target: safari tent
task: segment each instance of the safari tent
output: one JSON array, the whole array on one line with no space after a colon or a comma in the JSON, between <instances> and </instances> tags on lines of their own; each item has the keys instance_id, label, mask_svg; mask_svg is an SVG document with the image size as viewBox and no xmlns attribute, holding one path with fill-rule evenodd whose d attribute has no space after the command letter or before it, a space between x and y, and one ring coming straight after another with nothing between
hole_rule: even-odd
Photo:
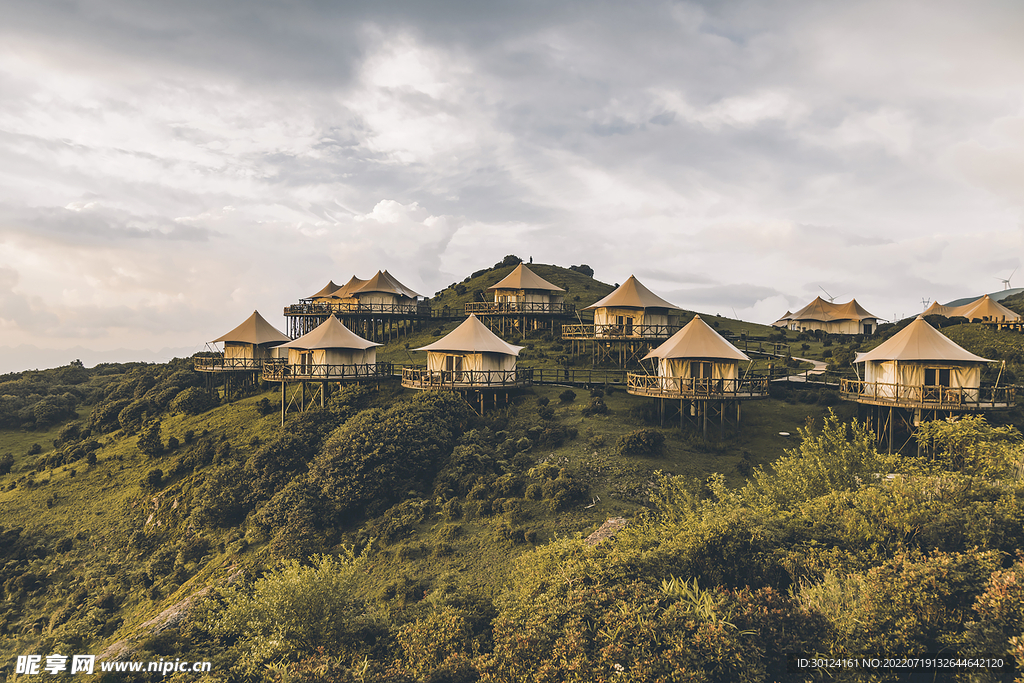
<instances>
[{"instance_id":1,"label":"safari tent","mask_svg":"<svg viewBox=\"0 0 1024 683\"><path fill-rule=\"evenodd\" d=\"M664 332L670 327L679 325L679 307L657 296L631 275L625 282L607 296L585 309L593 311L594 316L595 336L623 336L627 337L660 336L657 334L647 334L656 330Z\"/></svg>"},{"instance_id":2,"label":"safari tent","mask_svg":"<svg viewBox=\"0 0 1024 683\"><path fill-rule=\"evenodd\" d=\"M1023 317L990 297L986 294L971 302L958 306L944 306L934 302L924 311L923 315L940 315L946 317L963 317L970 321L979 320L986 322L1008 322L1021 321Z\"/></svg>"},{"instance_id":3,"label":"safari tent","mask_svg":"<svg viewBox=\"0 0 1024 683\"><path fill-rule=\"evenodd\" d=\"M273 348L284 342L290 341L288 337L276 329L261 316L258 311L254 311L252 315L241 324L229 332L212 341L224 344L224 365L249 365L248 361L261 361L265 359L278 357Z\"/></svg>"},{"instance_id":4,"label":"safari tent","mask_svg":"<svg viewBox=\"0 0 1024 683\"><path fill-rule=\"evenodd\" d=\"M540 277L521 262L510 274L488 289L494 296L494 303L503 308L524 310L528 312L555 312L560 309L564 303L564 289L557 286Z\"/></svg>"},{"instance_id":5,"label":"safari tent","mask_svg":"<svg viewBox=\"0 0 1024 683\"><path fill-rule=\"evenodd\" d=\"M858 355L855 362L864 364L864 380L861 384L860 397L871 402L881 401L912 404L935 402L978 403L982 367L991 361L965 350L926 322L922 316L918 317L897 334L874 349Z\"/></svg>"},{"instance_id":6,"label":"safari tent","mask_svg":"<svg viewBox=\"0 0 1024 683\"><path fill-rule=\"evenodd\" d=\"M784 326L793 331L809 331L822 330L829 334L851 335L856 334L872 334L877 328L877 317L866 310L854 299L844 304L838 304L824 300L819 296L806 306L795 313L788 314L778 321L772 326ZM784 321L785 325L778 325Z\"/></svg>"},{"instance_id":7,"label":"safari tent","mask_svg":"<svg viewBox=\"0 0 1024 683\"><path fill-rule=\"evenodd\" d=\"M378 272L371 278L343 293L357 301L360 307L396 313L401 312L415 313L417 308L417 300L422 296L403 285L386 270Z\"/></svg>"},{"instance_id":8,"label":"safari tent","mask_svg":"<svg viewBox=\"0 0 1024 683\"><path fill-rule=\"evenodd\" d=\"M508 344L492 332L474 315L470 315L465 321L443 338L426 346L414 350L427 352L427 371L435 373L506 373L515 371L517 356L523 347Z\"/></svg>"},{"instance_id":9,"label":"safari tent","mask_svg":"<svg viewBox=\"0 0 1024 683\"><path fill-rule=\"evenodd\" d=\"M698 314L691 321L666 341L646 355L643 360L655 360L657 364L657 375L669 386L691 386L712 380L739 380L739 362L750 362L749 357L726 340L702 320Z\"/></svg>"},{"instance_id":10,"label":"safari tent","mask_svg":"<svg viewBox=\"0 0 1024 683\"><path fill-rule=\"evenodd\" d=\"M324 377L345 374L355 374L355 370L345 373L342 368L336 366L363 366L376 364L376 347L381 345L365 339L348 330L336 317L331 316L314 330L277 348L287 351L287 363L294 374L310 374L319 370ZM335 366L335 372L329 370Z\"/></svg>"}]
</instances>

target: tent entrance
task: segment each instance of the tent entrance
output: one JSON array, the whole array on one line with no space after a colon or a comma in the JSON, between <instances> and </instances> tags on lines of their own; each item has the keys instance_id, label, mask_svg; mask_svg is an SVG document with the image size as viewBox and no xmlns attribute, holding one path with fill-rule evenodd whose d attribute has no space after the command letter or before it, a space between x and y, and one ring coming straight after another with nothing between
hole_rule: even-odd
<instances>
[{"instance_id":1,"label":"tent entrance","mask_svg":"<svg viewBox=\"0 0 1024 683\"><path fill-rule=\"evenodd\" d=\"M445 357L444 371L446 374L445 381L461 381L462 379L464 357L450 355Z\"/></svg>"},{"instance_id":2,"label":"tent entrance","mask_svg":"<svg viewBox=\"0 0 1024 683\"><path fill-rule=\"evenodd\" d=\"M924 373L923 400L928 401L939 401L942 394L942 388L949 388L951 372L949 368L925 368Z\"/></svg>"}]
</instances>

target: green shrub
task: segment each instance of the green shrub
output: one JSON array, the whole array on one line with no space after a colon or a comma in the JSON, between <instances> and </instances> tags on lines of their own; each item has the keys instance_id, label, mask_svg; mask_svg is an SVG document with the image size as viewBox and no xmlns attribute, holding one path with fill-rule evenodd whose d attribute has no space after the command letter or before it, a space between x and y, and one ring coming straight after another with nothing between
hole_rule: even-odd
<instances>
[{"instance_id":1,"label":"green shrub","mask_svg":"<svg viewBox=\"0 0 1024 683\"><path fill-rule=\"evenodd\" d=\"M579 432L574 428L555 424L541 431L539 442L544 447L556 448L562 445L565 441L575 439Z\"/></svg>"},{"instance_id":2,"label":"green shrub","mask_svg":"<svg viewBox=\"0 0 1024 683\"><path fill-rule=\"evenodd\" d=\"M319 647L348 660L371 651L376 629L370 616L366 614L359 596L358 579L363 561L347 548L340 558L320 555L313 557L310 567L293 560L284 561L257 581L250 590L242 587L225 589L224 595L227 605L221 617L210 626L213 636L238 640L241 657L239 665L244 671L263 674L266 665L293 658L302 653L313 654Z\"/></svg>"},{"instance_id":3,"label":"green shrub","mask_svg":"<svg viewBox=\"0 0 1024 683\"><path fill-rule=\"evenodd\" d=\"M1024 555L1018 552L1017 560L1010 569L994 571L989 577L984 592L974 601L973 610L977 616L969 621L963 639L967 651L973 656L989 656L1006 657L1016 654L1018 663L1024 647Z\"/></svg>"},{"instance_id":4,"label":"green shrub","mask_svg":"<svg viewBox=\"0 0 1024 683\"><path fill-rule=\"evenodd\" d=\"M145 485L147 488L154 489L159 487L162 482L163 476L163 470L156 468L148 472L145 478Z\"/></svg>"},{"instance_id":5,"label":"green shrub","mask_svg":"<svg viewBox=\"0 0 1024 683\"><path fill-rule=\"evenodd\" d=\"M432 480L445 458L451 453L458 437L467 427L472 416L471 410L463 400L450 392L422 392L409 401L384 410L373 408L363 411L350 419L333 433L315 459L310 470L313 480L341 511L369 508L370 515L393 502L410 490Z\"/></svg>"},{"instance_id":6,"label":"green shrub","mask_svg":"<svg viewBox=\"0 0 1024 683\"><path fill-rule=\"evenodd\" d=\"M441 514L443 520L450 521L460 519L462 516L462 506L457 498L452 498L445 501L441 508Z\"/></svg>"},{"instance_id":7,"label":"green shrub","mask_svg":"<svg viewBox=\"0 0 1024 683\"><path fill-rule=\"evenodd\" d=\"M800 448L789 450L772 464L773 473L769 474L759 467L753 471L754 480L745 488L745 495L763 505L775 505L787 507L833 491L850 490L859 486L859 482L868 480L876 473L891 472L897 461L896 457L879 454L875 448L874 436L864 425L855 421L849 426L840 422L831 410L826 417L820 433L816 433L810 425L799 430L802 440Z\"/></svg>"},{"instance_id":8,"label":"green shrub","mask_svg":"<svg viewBox=\"0 0 1024 683\"><path fill-rule=\"evenodd\" d=\"M118 414L118 423L122 430L127 434L133 434L141 425L145 416L151 408L149 401L145 399L139 399L131 402L122 409Z\"/></svg>"},{"instance_id":9,"label":"green shrub","mask_svg":"<svg viewBox=\"0 0 1024 683\"><path fill-rule=\"evenodd\" d=\"M182 413L188 415L198 415L216 406L218 402L215 396L210 392L198 387L190 387L180 392L169 404L169 410L173 413Z\"/></svg>"},{"instance_id":10,"label":"green shrub","mask_svg":"<svg viewBox=\"0 0 1024 683\"><path fill-rule=\"evenodd\" d=\"M594 415L600 415L607 414L609 410L603 399L599 397L593 397L581 411L582 415L588 417Z\"/></svg>"},{"instance_id":11,"label":"green shrub","mask_svg":"<svg viewBox=\"0 0 1024 683\"><path fill-rule=\"evenodd\" d=\"M265 416L270 415L276 411L276 406L270 402L268 398L265 397L256 402L256 409L260 416Z\"/></svg>"},{"instance_id":12,"label":"green shrub","mask_svg":"<svg viewBox=\"0 0 1024 683\"><path fill-rule=\"evenodd\" d=\"M151 420L144 425L140 434L137 440L137 446L141 452L152 457L159 455L163 452L164 446L161 437L161 424L160 420Z\"/></svg>"},{"instance_id":13,"label":"green shrub","mask_svg":"<svg viewBox=\"0 0 1024 683\"><path fill-rule=\"evenodd\" d=\"M574 401L576 397L576 393L570 389L567 389L559 394L559 398L560 402L565 404L570 403Z\"/></svg>"},{"instance_id":14,"label":"green shrub","mask_svg":"<svg viewBox=\"0 0 1024 683\"><path fill-rule=\"evenodd\" d=\"M619 437L616 443L616 452L620 455L658 455L662 452L665 439L664 434L658 430L642 428Z\"/></svg>"}]
</instances>

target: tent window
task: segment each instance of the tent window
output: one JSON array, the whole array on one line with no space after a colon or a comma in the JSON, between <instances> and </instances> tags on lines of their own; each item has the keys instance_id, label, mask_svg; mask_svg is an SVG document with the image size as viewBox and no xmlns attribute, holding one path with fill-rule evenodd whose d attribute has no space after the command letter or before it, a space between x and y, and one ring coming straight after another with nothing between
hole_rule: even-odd
<instances>
[{"instance_id":1,"label":"tent window","mask_svg":"<svg viewBox=\"0 0 1024 683\"><path fill-rule=\"evenodd\" d=\"M872 334L872 324L868 323L864 323L864 334L868 335Z\"/></svg>"},{"instance_id":2,"label":"tent window","mask_svg":"<svg viewBox=\"0 0 1024 683\"><path fill-rule=\"evenodd\" d=\"M712 376L712 363L699 361L691 361L691 377L697 379L710 379Z\"/></svg>"},{"instance_id":3,"label":"tent window","mask_svg":"<svg viewBox=\"0 0 1024 683\"><path fill-rule=\"evenodd\" d=\"M947 368L926 368L924 382L925 386L937 386L950 387L950 377L951 371Z\"/></svg>"}]
</instances>

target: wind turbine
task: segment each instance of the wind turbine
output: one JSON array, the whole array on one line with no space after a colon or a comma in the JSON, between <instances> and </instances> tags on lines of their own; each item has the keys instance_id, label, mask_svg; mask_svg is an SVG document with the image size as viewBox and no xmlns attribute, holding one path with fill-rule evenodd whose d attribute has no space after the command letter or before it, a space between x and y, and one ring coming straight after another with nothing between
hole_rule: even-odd
<instances>
[{"instance_id":1,"label":"wind turbine","mask_svg":"<svg viewBox=\"0 0 1024 683\"><path fill-rule=\"evenodd\" d=\"M819 289L826 294L826 299L827 297L830 303L834 303L834 301L835 297L829 294L829 292L819 285Z\"/></svg>"},{"instance_id":2,"label":"wind turbine","mask_svg":"<svg viewBox=\"0 0 1024 683\"><path fill-rule=\"evenodd\" d=\"M1011 288L1010 281L1013 275L1016 271L1016 267L1006 279L994 277L1004 283L1004 290L1007 290Z\"/></svg>"}]
</instances>

